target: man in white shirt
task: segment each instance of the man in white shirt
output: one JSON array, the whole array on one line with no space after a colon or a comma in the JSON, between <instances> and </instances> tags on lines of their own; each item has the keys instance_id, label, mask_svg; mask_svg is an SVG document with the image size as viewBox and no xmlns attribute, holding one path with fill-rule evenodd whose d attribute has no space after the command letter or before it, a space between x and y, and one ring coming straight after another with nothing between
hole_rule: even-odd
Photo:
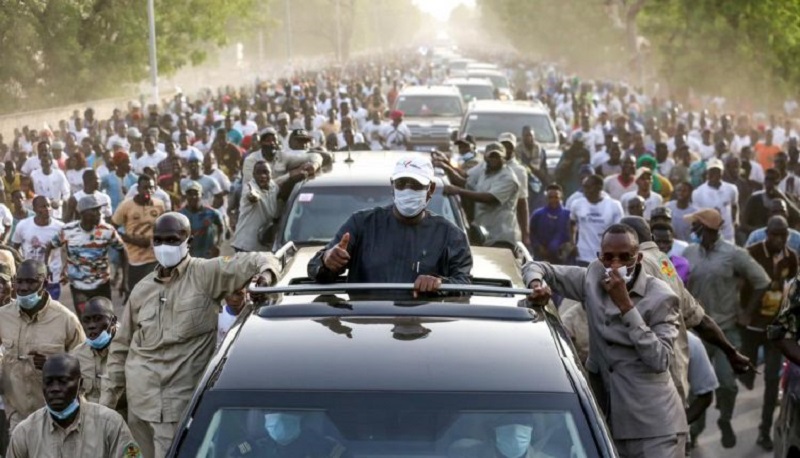
<instances>
[{"instance_id":1,"label":"man in white shirt","mask_svg":"<svg viewBox=\"0 0 800 458\"><path fill-rule=\"evenodd\" d=\"M748 162L750 167L749 180L754 181L763 185L765 179L765 175L763 167L757 161L753 160L753 149L749 146L742 148L741 153L740 159L741 163Z\"/></svg>"},{"instance_id":2,"label":"man in white shirt","mask_svg":"<svg viewBox=\"0 0 800 458\"><path fill-rule=\"evenodd\" d=\"M128 151L130 148L130 144L128 140L127 135L128 127L124 121L118 121L115 125L115 134L109 137L106 143L106 148L109 150L113 150L115 145L118 144L125 150Z\"/></svg>"},{"instance_id":3,"label":"man in white shirt","mask_svg":"<svg viewBox=\"0 0 800 458\"><path fill-rule=\"evenodd\" d=\"M256 123L248 118L248 113L246 109L242 109L239 114L239 118L237 120L233 125L233 128L241 133L243 137L247 137L252 135L258 131L258 127Z\"/></svg>"},{"instance_id":4,"label":"man in white shirt","mask_svg":"<svg viewBox=\"0 0 800 458\"><path fill-rule=\"evenodd\" d=\"M377 111L373 111L370 116L370 122L367 123L363 130L363 134L372 151L378 151L382 150L381 137L382 133L386 128L387 125L381 120L381 114Z\"/></svg>"},{"instance_id":5,"label":"man in white shirt","mask_svg":"<svg viewBox=\"0 0 800 458\"><path fill-rule=\"evenodd\" d=\"M609 197L604 197L601 193L603 186L603 179L598 175L590 175L584 179L583 186L584 197L576 200L569 209L572 223L572 236L573 242L577 247L577 260L580 265L586 266L597 258L603 233L611 224L618 223L623 216L623 210L619 202Z\"/></svg>"},{"instance_id":6,"label":"man in white shirt","mask_svg":"<svg viewBox=\"0 0 800 458\"><path fill-rule=\"evenodd\" d=\"M390 125L386 126L381 135L384 149L389 150L406 150L411 140L411 132L403 120L404 112L397 110L395 110L390 113L390 117L392 121Z\"/></svg>"},{"instance_id":7,"label":"man in white shirt","mask_svg":"<svg viewBox=\"0 0 800 458\"><path fill-rule=\"evenodd\" d=\"M738 223L738 190L736 186L730 183L723 182L721 178L724 167L721 161L715 158L707 161L707 181L694 190L692 194L692 203L697 208L713 208L720 212L723 218L723 224L720 230L720 235L726 240L730 242L734 242L735 227Z\"/></svg>"},{"instance_id":8,"label":"man in white shirt","mask_svg":"<svg viewBox=\"0 0 800 458\"><path fill-rule=\"evenodd\" d=\"M33 200L33 210L36 214L19 222L16 227L11 241L13 247L19 250L23 258L27 260L35 260L47 264L49 271L46 287L52 298L57 300L60 296L60 282L62 266L61 253L59 249L51 253L48 264L46 253L49 242L57 235L64 224L50 215L48 199L43 196L36 196Z\"/></svg>"},{"instance_id":9,"label":"man in white shirt","mask_svg":"<svg viewBox=\"0 0 800 458\"><path fill-rule=\"evenodd\" d=\"M195 147L189 144L188 136L185 134L180 134L178 143L180 147L177 153L180 158L184 161L187 162L192 155L196 155L202 158L205 154Z\"/></svg>"},{"instance_id":10,"label":"man in white shirt","mask_svg":"<svg viewBox=\"0 0 800 458\"><path fill-rule=\"evenodd\" d=\"M139 174L143 173L144 168L148 167L158 171L158 163L167 158L167 154L163 151L157 149L156 137L152 135L148 134L145 138L144 142L145 152L140 158L134 158L131 162L135 173Z\"/></svg>"},{"instance_id":11,"label":"man in white shirt","mask_svg":"<svg viewBox=\"0 0 800 458\"><path fill-rule=\"evenodd\" d=\"M32 171L31 178L36 195L46 197L50 203L52 216L61 220L63 212L63 206L69 198L71 193L70 186L65 174L61 170L53 168L53 158L48 154L40 156L41 169Z\"/></svg>"},{"instance_id":12,"label":"man in white shirt","mask_svg":"<svg viewBox=\"0 0 800 458\"><path fill-rule=\"evenodd\" d=\"M635 180L637 187L636 191L629 191L621 196L620 201L624 209L626 209L628 201L635 196L640 196L644 201L643 217L649 220L653 210L661 205L663 201L662 196L658 193L652 192L652 171L646 167L641 167L636 171Z\"/></svg>"}]
</instances>

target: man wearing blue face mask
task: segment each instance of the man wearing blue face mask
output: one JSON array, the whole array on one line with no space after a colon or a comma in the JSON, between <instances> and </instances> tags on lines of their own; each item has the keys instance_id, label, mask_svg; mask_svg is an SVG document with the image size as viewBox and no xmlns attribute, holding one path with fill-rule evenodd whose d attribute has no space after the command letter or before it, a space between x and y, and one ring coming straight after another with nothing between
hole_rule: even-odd
<instances>
[{"instance_id":1,"label":"man wearing blue face mask","mask_svg":"<svg viewBox=\"0 0 800 458\"><path fill-rule=\"evenodd\" d=\"M101 378L106 376L106 365L108 354L108 349L116 332L117 318L114 313L112 303L107 297L96 296L89 299L85 305L84 312L80 319L87 339L71 352L80 361L82 382L81 392L89 402L99 402L100 396L100 386Z\"/></svg>"},{"instance_id":2,"label":"man wearing blue face mask","mask_svg":"<svg viewBox=\"0 0 800 458\"><path fill-rule=\"evenodd\" d=\"M683 401L668 371L674 360L674 344L678 335L679 299L667 283L646 273L643 269L637 234L629 225L613 224L602 235L598 259L585 267L560 266L542 262L529 262L523 268L524 281L534 290L528 300L538 304L546 302L551 296L550 286L564 297L585 304L589 329L590 345L586 366L593 391L605 414L620 457L674 457L684 455L688 429Z\"/></svg>"},{"instance_id":3,"label":"man wearing blue face mask","mask_svg":"<svg viewBox=\"0 0 800 458\"><path fill-rule=\"evenodd\" d=\"M42 370L43 397L46 401L46 406L36 411L25 420L13 431L7 457L13 458L90 457L124 457L141 458L141 452L123 418L116 412L103 406L79 398L81 379L80 363L74 355L60 354L48 358Z\"/></svg>"},{"instance_id":4,"label":"man wearing blue face mask","mask_svg":"<svg viewBox=\"0 0 800 458\"><path fill-rule=\"evenodd\" d=\"M264 434L251 437L240 443L231 446L225 456L232 457L239 457L262 456L280 458L306 457L311 458L347 458L351 456L345 447L335 439L331 437L323 436L311 429L303 427L304 414L299 412L284 412L274 411L264 415Z\"/></svg>"},{"instance_id":5,"label":"man wearing blue face mask","mask_svg":"<svg viewBox=\"0 0 800 458\"><path fill-rule=\"evenodd\" d=\"M355 212L338 231L335 237L308 262L308 276L321 283L332 282L347 269L347 280L352 283L415 283L415 294L437 292L442 283L469 283L472 259L466 235L452 223L426 209L433 195L436 185L431 161L423 155L401 159L397 162L391 180L394 196L393 205Z\"/></svg>"},{"instance_id":6,"label":"man wearing blue face mask","mask_svg":"<svg viewBox=\"0 0 800 458\"><path fill-rule=\"evenodd\" d=\"M19 266L16 277L12 283L17 295L16 301L0 309L0 338L5 348L2 363L2 385L4 392L5 409L10 431L31 414L45 405L42 389L41 370L48 356L68 352L84 341L85 336L77 318L71 311L57 301L52 299L44 288L47 277L47 269L42 262L34 260L25 260Z\"/></svg>"}]
</instances>

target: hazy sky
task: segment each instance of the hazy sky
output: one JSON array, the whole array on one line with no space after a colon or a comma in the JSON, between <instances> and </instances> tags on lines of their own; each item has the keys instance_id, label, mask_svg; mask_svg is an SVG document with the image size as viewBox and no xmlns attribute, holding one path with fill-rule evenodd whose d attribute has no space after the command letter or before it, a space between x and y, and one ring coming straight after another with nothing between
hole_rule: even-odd
<instances>
[{"instance_id":1,"label":"hazy sky","mask_svg":"<svg viewBox=\"0 0 800 458\"><path fill-rule=\"evenodd\" d=\"M432 15L432 16L441 21L445 21L449 16L450 12L455 8L461 4L465 4L471 7L475 7L475 0L413 0L414 4L421 10Z\"/></svg>"}]
</instances>

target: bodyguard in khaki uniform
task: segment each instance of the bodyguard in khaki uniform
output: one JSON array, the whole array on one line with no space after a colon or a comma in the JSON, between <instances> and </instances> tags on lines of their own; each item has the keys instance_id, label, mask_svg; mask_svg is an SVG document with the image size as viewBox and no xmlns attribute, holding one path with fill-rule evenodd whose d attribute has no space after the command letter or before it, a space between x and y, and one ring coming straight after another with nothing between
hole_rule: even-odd
<instances>
[{"instance_id":1,"label":"bodyguard in khaki uniform","mask_svg":"<svg viewBox=\"0 0 800 458\"><path fill-rule=\"evenodd\" d=\"M47 277L46 265L38 261L26 260L19 267L14 284L17 295L16 301L0 309L0 336L4 349L2 365L2 383L10 432L24 419L32 413L46 404L42 392L42 368L48 356L68 352L83 342L85 336L76 316L59 302L50 298L44 287Z\"/></svg>"},{"instance_id":2,"label":"bodyguard in khaki uniform","mask_svg":"<svg viewBox=\"0 0 800 458\"><path fill-rule=\"evenodd\" d=\"M106 377L106 369L109 346L116 332L117 317L114 315L112 302L108 298L97 296L89 299L86 304L80 320L87 338L83 343L74 349L71 353L79 360L82 380L81 393L87 401L97 403L100 399L101 380ZM119 410L116 405L115 410Z\"/></svg>"},{"instance_id":3,"label":"bodyguard in khaki uniform","mask_svg":"<svg viewBox=\"0 0 800 458\"><path fill-rule=\"evenodd\" d=\"M179 421L215 349L218 307L223 297L241 288L259 273L266 274L268 283L274 280L279 269L276 259L267 253L240 253L232 257L208 259L199 259L188 256L191 230L189 220L180 213L167 213L156 219L153 237L154 250L159 266L135 286L123 313L119 329L110 347L107 367L108 379L104 379L101 391L101 405L115 406L122 390L126 389L129 411L128 422L145 458L162 457L167 453Z\"/></svg>"},{"instance_id":4,"label":"bodyguard in khaki uniform","mask_svg":"<svg viewBox=\"0 0 800 458\"><path fill-rule=\"evenodd\" d=\"M79 389L81 382L79 361L72 355L63 354L49 357L43 368L43 394L46 400L46 406L38 410L21 422L12 435L7 458L53 458L112 457L141 458L141 453L122 417L116 412L103 406L83 400L79 396Z\"/></svg>"},{"instance_id":5,"label":"bodyguard in khaki uniform","mask_svg":"<svg viewBox=\"0 0 800 458\"><path fill-rule=\"evenodd\" d=\"M590 345L586 367L593 385L593 390L605 414L619 455L624 458L684 457L688 427L683 403L670 375L669 368L674 359L673 346L678 333L678 298L666 283L645 273L642 267L636 234L628 225L614 224L605 231L601 239L601 252L598 259L585 268L553 265L542 262L529 262L523 268L524 280L534 291L530 299L537 303L548 300L551 294L549 286L565 297L585 303L589 327Z\"/></svg>"}]
</instances>

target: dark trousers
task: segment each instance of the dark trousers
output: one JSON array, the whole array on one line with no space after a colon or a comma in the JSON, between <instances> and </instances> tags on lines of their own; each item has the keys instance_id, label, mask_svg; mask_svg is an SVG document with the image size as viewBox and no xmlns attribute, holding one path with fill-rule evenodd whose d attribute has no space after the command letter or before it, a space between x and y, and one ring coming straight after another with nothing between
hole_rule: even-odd
<instances>
[{"instance_id":1,"label":"dark trousers","mask_svg":"<svg viewBox=\"0 0 800 458\"><path fill-rule=\"evenodd\" d=\"M128 265L128 288L132 291L135 285L146 276L150 273L153 272L157 265L157 261L145 264L139 265Z\"/></svg>"},{"instance_id":2,"label":"dark trousers","mask_svg":"<svg viewBox=\"0 0 800 458\"><path fill-rule=\"evenodd\" d=\"M79 319L84 311L86 302L90 299L98 296L107 298L111 300L112 291L110 282L106 282L93 289L87 290L78 288L72 285L70 285L75 311Z\"/></svg>"},{"instance_id":3,"label":"dark trousers","mask_svg":"<svg viewBox=\"0 0 800 458\"><path fill-rule=\"evenodd\" d=\"M705 344L705 347L718 379L720 386L715 392L716 406L720 413L719 421L730 422L732 418L736 399L738 392L737 380L732 367L724 353L717 347ZM722 330L734 347L741 348L741 332L736 328ZM692 437L697 437L705 429L705 420L706 416L704 412L695 422L690 425L690 430Z\"/></svg>"},{"instance_id":4,"label":"dark trousers","mask_svg":"<svg viewBox=\"0 0 800 458\"><path fill-rule=\"evenodd\" d=\"M781 351L777 348L775 344L767 339L766 333L747 329L742 331L742 353L756 363L758 356L758 349L763 346L764 350L764 378L765 386L763 398L761 421L759 428L761 433L770 434L772 427L774 413L777 405L782 357ZM742 377L750 377L753 381L756 375L753 371Z\"/></svg>"}]
</instances>

